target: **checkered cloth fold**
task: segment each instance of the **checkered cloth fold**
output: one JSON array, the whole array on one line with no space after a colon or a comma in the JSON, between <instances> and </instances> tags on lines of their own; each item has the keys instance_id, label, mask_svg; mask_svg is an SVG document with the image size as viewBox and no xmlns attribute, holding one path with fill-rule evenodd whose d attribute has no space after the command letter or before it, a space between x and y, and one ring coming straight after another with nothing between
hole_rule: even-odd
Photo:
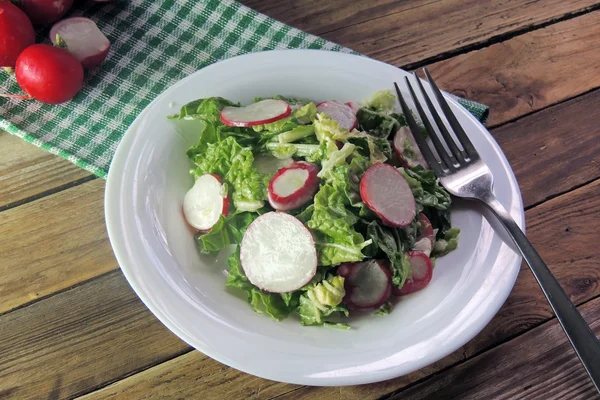
<instances>
[{"instance_id":1,"label":"checkered cloth fold","mask_svg":"<svg viewBox=\"0 0 600 400\"><path fill-rule=\"evenodd\" d=\"M106 176L117 145L128 127L139 113L158 95L174 83L197 70L217 61L245 53L274 49L305 48L347 52L351 50L283 24L231 0L132 0L109 3L87 2L71 12L70 16L85 16L93 19L112 43L109 57L99 68L87 72L83 90L71 102L60 105L47 105L34 101L20 101L12 99L0 99L0 128L50 152L56 154L101 177ZM480 120L486 119L488 110L486 106L463 99L458 100ZM0 91L4 93L21 93L12 75L3 74L0 78ZM48 35L45 29L38 39Z\"/></svg>"}]
</instances>

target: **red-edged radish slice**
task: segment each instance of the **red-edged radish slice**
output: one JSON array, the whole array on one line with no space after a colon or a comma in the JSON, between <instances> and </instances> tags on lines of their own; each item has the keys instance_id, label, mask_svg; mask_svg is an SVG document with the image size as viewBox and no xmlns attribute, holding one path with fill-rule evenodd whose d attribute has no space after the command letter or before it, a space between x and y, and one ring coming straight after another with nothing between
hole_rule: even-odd
<instances>
[{"instance_id":1,"label":"red-edged radish slice","mask_svg":"<svg viewBox=\"0 0 600 400\"><path fill-rule=\"evenodd\" d=\"M399 296L409 294L415 292L424 288L428 285L432 278L433 268L430 258L422 252L418 251L409 251L408 254L411 270L409 276L402 287L400 289L396 287L393 288L393 294Z\"/></svg>"},{"instance_id":2,"label":"red-edged radish slice","mask_svg":"<svg viewBox=\"0 0 600 400\"><path fill-rule=\"evenodd\" d=\"M416 215L416 206L413 194L404 176L395 168L387 164L377 163L368 168L362 178L360 184L360 194L362 199L368 207L378 215L385 224L391 227L402 227L411 223L414 219Z\"/></svg>"},{"instance_id":3,"label":"red-edged radish slice","mask_svg":"<svg viewBox=\"0 0 600 400\"><path fill-rule=\"evenodd\" d=\"M224 107L220 115L221 122L227 126L246 127L271 123L287 117L291 114L291 108L289 104L282 100L267 99L254 103L244 107Z\"/></svg>"},{"instance_id":4,"label":"red-edged radish slice","mask_svg":"<svg viewBox=\"0 0 600 400\"><path fill-rule=\"evenodd\" d=\"M422 212L418 216L418 235L413 249L418 250L424 253L428 256L430 255L434 245L435 241L435 235L434 230L430 221Z\"/></svg>"},{"instance_id":5,"label":"red-edged radish slice","mask_svg":"<svg viewBox=\"0 0 600 400\"><path fill-rule=\"evenodd\" d=\"M55 45L57 34L63 39L67 46L68 51L74 55L82 64L84 68L92 68L102 63L108 54L111 43L92 20L84 17L75 17L62 20L55 24L50 31L50 39Z\"/></svg>"},{"instance_id":6,"label":"red-edged radish slice","mask_svg":"<svg viewBox=\"0 0 600 400\"><path fill-rule=\"evenodd\" d=\"M403 126L395 133L393 140L393 147L396 154L399 158L402 166L411 168L417 165L421 165L428 170L429 167L422 154L410 130L407 126Z\"/></svg>"},{"instance_id":7,"label":"red-edged radish slice","mask_svg":"<svg viewBox=\"0 0 600 400\"><path fill-rule=\"evenodd\" d=\"M350 131L358 126L358 122L354 112L351 107L345 104L335 100L331 100L329 101L325 101L318 104L317 107L318 112L327 114L330 117L338 122L340 127L344 128Z\"/></svg>"},{"instance_id":8,"label":"red-edged radish slice","mask_svg":"<svg viewBox=\"0 0 600 400\"><path fill-rule=\"evenodd\" d=\"M242 267L246 275L252 284L265 291L276 293L281 293L295 291L309 282L316 273L317 265L317 253L312 235L308 229L296 218L286 213L270 212L260 216L250 224L242 240L240 251L240 258Z\"/></svg>"},{"instance_id":9,"label":"red-edged radish slice","mask_svg":"<svg viewBox=\"0 0 600 400\"><path fill-rule=\"evenodd\" d=\"M318 176L319 168L314 164L306 162L296 162L288 166L280 169L273 177L270 181L268 187L268 196L269 202L274 209L282 211L288 211L299 207L305 204L311 200L318 189L319 185L319 180Z\"/></svg>"},{"instance_id":10,"label":"red-edged radish slice","mask_svg":"<svg viewBox=\"0 0 600 400\"><path fill-rule=\"evenodd\" d=\"M345 104L351 108L354 114L356 114L360 108L361 108L359 104L355 102L346 102Z\"/></svg>"},{"instance_id":11,"label":"red-edged radish slice","mask_svg":"<svg viewBox=\"0 0 600 400\"><path fill-rule=\"evenodd\" d=\"M213 174L206 174L199 177L192 188L186 194L184 198L183 205L184 215L189 225L199 230L204 231L210 230L218 221L221 215L227 215L229 211L230 198L224 190L220 177Z\"/></svg>"},{"instance_id":12,"label":"red-edged radish slice","mask_svg":"<svg viewBox=\"0 0 600 400\"><path fill-rule=\"evenodd\" d=\"M370 260L355 264L350 264L349 273L345 280L346 295L343 302L352 310L358 310L376 308L384 304L390 296L392 290L391 279L391 274L381 261L375 260ZM339 270L341 266L338 270L338 275L342 276Z\"/></svg>"},{"instance_id":13,"label":"red-edged radish slice","mask_svg":"<svg viewBox=\"0 0 600 400\"><path fill-rule=\"evenodd\" d=\"M359 268L361 263L344 263L339 265L337 271L337 275L341 276L345 278L349 278L354 272L357 268Z\"/></svg>"}]
</instances>

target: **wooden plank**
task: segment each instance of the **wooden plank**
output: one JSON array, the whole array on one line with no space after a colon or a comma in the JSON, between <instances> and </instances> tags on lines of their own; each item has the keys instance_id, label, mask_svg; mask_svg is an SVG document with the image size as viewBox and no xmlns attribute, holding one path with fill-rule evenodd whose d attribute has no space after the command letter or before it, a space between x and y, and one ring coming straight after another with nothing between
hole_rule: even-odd
<instances>
[{"instance_id":1,"label":"wooden plank","mask_svg":"<svg viewBox=\"0 0 600 400\"><path fill-rule=\"evenodd\" d=\"M103 198L105 181L98 179L24 205L0 213L0 237L5 239L0 241L0 253L2 257L0 264L0 314L23 304L69 287L118 267L109 243L104 222Z\"/></svg>"},{"instance_id":2,"label":"wooden plank","mask_svg":"<svg viewBox=\"0 0 600 400\"><path fill-rule=\"evenodd\" d=\"M378 0L370 2L352 2L345 0L333 0L329 1L307 0L292 2L279 2L260 0L242 0L243 3L274 18L348 47L370 56L399 66L403 66L479 44L497 37L533 28L571 14L583 12L600 4L592 0L522 0L512 1L450 0L441 1L421 0L396 1L392 0Z\"/></svg>"},{"instance_id":3,"label":"wooden plank","mask_svg":"<svg viewBox=\"0 0 600 400\"><path fill-rule=\"evenodd\" d=\"M132 400L176 398L180 399L195 398L201 392L204 399L265 399L275 397L289 392L294 386L257 378L240 372L211 360L197 351L194 351L149 369L129 379L120 380L105 388L78 398L84 400L107 399Z\"/></svg>"},{"instance_id":4,"label":"wooden plank","mask_svg":"<svg viewBox=\"0 0 600 400\"><path fill-rule=\"evenodd\" d=\"M435 364L403 377L375 384L337 388L304 387L275 383L258 378L247 381L241 379L244 374L228 368L214 361L196 356L185 356L170 361L168 365L154 368L132 376L114 384L90 396L94 398L137 398L143 393L146 398L157 398L167 393L185 398L193 395L198 389L198 378L211 382L214 374L228 373L228 379L238 381L241 385L228 385L236 388L212 388L215 398L257 397L258 390L266 397L284 395L293 399L314 399L347 398L374 399L424 378L506 340L551 318L551 311L531 274L523 270L506 304L488 326L466 346ZM595 227L600 226L600 180L584 187L549 201L529 211L526 216L530 222L529 237L551 267L557 278L575 302L581 302L600 295L600 257L595 250L596 234ZM226 390L235 390L235 396ZM198 362L189 362L192 358Z\"/></svg>"},{"instance_id":5,"label":"wooden plank","mask_svg":"<svg viewBox=\"0 0 600 400\"><path fill-rule=\"evenodd\" d=\"M552 25L479 50L468 53L428 66L438 85L446 90L458 95L487 104L492 110L489 125L494 126L579 95L600 86L600 76L596 69L600 62L600 10L574 19ZM394 62L393 57L383 59Z\"/></svg>"},{"instance_id":6,"label":"wooden plank","mask_svg":"<svg viewBox=\"0 0 600 400\"><path fill-rule=\"evenodd\" d=\"M499 399L536 399L553 400L572 399L591 400L600 398L557 321L555 319L509 342L503 344L456 367L437 375L391 397L391 399L414 400L459 398L463 400L494 398ZM596 299L582 306L580 310L596 334L600 337L600 299Z\"/></svg>"},{"instance_id":7,"label":"wooden plank","mask_svg":"<svg viewBox=\"0 0 600 400\"><path fill-rule=\"evenodd\" d=\"M177 338L155 319L130 288L120 271L115 271L94 281L0 317L0 399L69 398L126 375L188 351L189 347Z\"/></svg>"},{"instance_id":8,"label":"wooden plank","mask_svg":"<svg viewBox=\"0 0 600 400\"><path fill-rule=\"evenodd\" d=\"M600 119L600 111L597 106L600 102L600 89L561 104L536 113L530 116L492 130L492 134L501 146L515 173L522 192L524 203L527 207L600 177L600 127L598 123Z\"/></svg>"},{"instance_id":9,"label":"wooden plank","mask_svg":"<svg viewBox=\"0 0 600 400\"><path fill-rule=\"evenodd\" d=\"M0 210L10 204L16 203L28 198L36 196L47 191L91 176L92 174L61 158L45 151L13 135L0 131L0 151L2 155L0 159Z\"/></svg>"}]
</instances>

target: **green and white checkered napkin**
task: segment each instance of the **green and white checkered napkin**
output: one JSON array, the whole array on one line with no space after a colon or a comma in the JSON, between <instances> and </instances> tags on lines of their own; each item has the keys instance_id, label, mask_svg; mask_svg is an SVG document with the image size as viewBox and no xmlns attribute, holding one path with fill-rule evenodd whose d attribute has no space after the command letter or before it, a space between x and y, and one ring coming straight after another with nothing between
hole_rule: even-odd
<instances>
[{"instance_id":1,"label":"green and white checkered napkin","mask_svg":"<svg viewBox=\"0 0 600 400\"><path fill-rule=\"evenodd\" d=\"M20 101L0 98L0 129L7 131L68 160L100 177L106 177L116 147L128 127L139 113L158 95L174 83L197 70L217 61L241 54L271 49L308 48L347 52L351 50L285 25L231 0L124 0L106 4L89 2L81 8L73 10L71 16L82 15L93 19L112 43L109 57L100 67L87 73L84 89L71 102L61 105L47 105L34 101ZM13 77L3 73L0 79L0 90L4 93L21 93ZM487 115L488 107L463 99L458 100L482 121ZM39 35L48 35L46 30Z\"/></svg>"}]
</instances>

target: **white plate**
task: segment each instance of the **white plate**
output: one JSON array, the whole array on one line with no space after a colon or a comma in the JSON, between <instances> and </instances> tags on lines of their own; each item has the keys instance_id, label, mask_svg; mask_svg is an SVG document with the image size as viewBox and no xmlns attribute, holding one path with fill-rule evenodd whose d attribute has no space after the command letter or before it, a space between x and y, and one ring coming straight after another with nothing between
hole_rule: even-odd
<instances>
[{"instance_id":1,"label":"white plate","mask_svg":"<svg viewBox=\"0 0 600 400\"><path fill-rule=\"evenodd\" d=\"M305 50L259 52L234 58L204 68L176 84L159 96L136 120L124 137L114 157L108 178L105 201L107 227L114 252L129 283L147 306L168 328L189 344L216 360L247 373L278 381L314 385L348 385L380 381L412 372L446 356L472 339L492 318L506 299L516 279L521 259L502 240L472 203L456 203L452 220L462 231L458 250L438 260L431 284L424 290L401 299L391 315L383 317L364 317L352 321L352 331L315 327L302 327L294 316L278 323L253 312L243 297L225 289L226 254L215 259L200 256L195 246L192 233L185 225L181 209L184 194L193 185L184 151L198 139L194 122L169 123L166 118L186 102L203 97L220 96L244 103L251 102L255 96L284 95L317 100L335 99L345 101L362 100L381 88L391 88L394 81L400 82L407 73L392 66L370 59L341 53ZM497 197L522 227L524 222L523 205L515 178L505 157L486 129L463 108L451 100L453 110L494 174Z\"/></svg>"}]
</instances>

